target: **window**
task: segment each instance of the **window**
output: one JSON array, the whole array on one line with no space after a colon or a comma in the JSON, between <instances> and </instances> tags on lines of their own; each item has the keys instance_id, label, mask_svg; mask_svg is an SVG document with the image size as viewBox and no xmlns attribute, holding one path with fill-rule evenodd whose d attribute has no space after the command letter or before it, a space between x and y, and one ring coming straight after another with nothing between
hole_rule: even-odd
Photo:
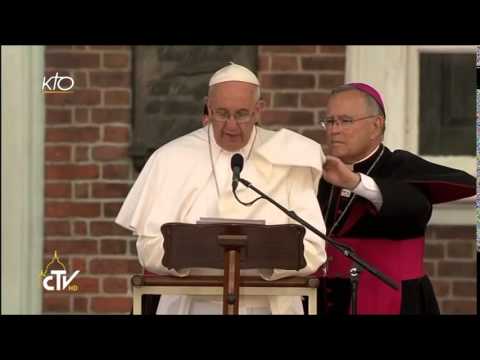
<instances>
[{"instance_id":1,"label":"window","mask_svg":"<svg viewBox=\"0 0 480 360\"><path fill-rule=\"evenodd\" d=\"M426 155L444 156L448 155L463 156L475 156L475 53L440 53L420 52L419 57L420 62L419 73L420 81L419 88L419 154Z\"/></svg>"},{"instance_id":2,"label":"window","mask_svg":"<svg viewBox=\"0 0 480 360\"><path fill-rule=\"evenodd\" d=\"M406 149L415 153L430 161L447 166L461 169L473 175L476 175L475 148L475 89L476 85L475 76L475 46L408 46L407 74L408 72L407 89Z\"/></svg>"},{"instance_id":3,"label":"window","mask_svg":"<svg viewBox=\"0 0 480 360\"><path fill-rule=\"evenodd\" d=\"M384 143L392 150L405 149L435 163L463 170L476 177L475 138L475 118L474 111L475 63L474 64L476 46L348 46L346 54L346 82L364 82L371 83L382 93L386 106L387 117ZM475 224L475 215L472 198L435 206L430 224ZM435 111L432 116L428 111Z\"/></svg>"}]
</instances>

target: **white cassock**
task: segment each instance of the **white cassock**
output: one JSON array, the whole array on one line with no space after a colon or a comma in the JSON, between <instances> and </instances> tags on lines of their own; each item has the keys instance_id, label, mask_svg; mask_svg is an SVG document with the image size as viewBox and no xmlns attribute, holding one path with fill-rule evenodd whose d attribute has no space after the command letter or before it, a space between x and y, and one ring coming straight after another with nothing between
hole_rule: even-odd
<instances>
[{"instance_id":1,"label":"white cassock","mask_svg":"<svg viewBox=\"0 0 480 360\"><path fill-rule=\"evenodd\" d=\"M249 207L239 204L234 198L231 187L232 173L230 163L233 153L220 148L215 142L212 128L208 126L192 132L161 147L150 157L129 193L116 219L116 223L133 231L138 235L137 248L140 263L147 270L157 274L178 276L199 275L223 275L223 270L200 268L169 270L162 265L164 253L161 225L168 222L196 223L202 217L212 217L265 220L267 225L297 223L264 199ZM247 145L236 153L242 153L245 160L242 176L286 208L292 210L319 230L325 233L325 224L316 196L319 181L321 177L324 155L319 144L297 133L284 129L277 132L255 127ZM307 266L299 271L278 269L268 270L242 270L241 275L261 276L264 280L274 280L290 276L306 276L312 274L326 261L325 242L307 229L304 239L304 255ZM162 295L157 314L222 314L222 296L190 296ZM239 314L304 314L300 296L240 296ZM238 197L245 202L255 199L258 195L239 183L237 190ZM215 176L212 170L212 159L215 169ZM218 195L216 182L220 191Z\"/></svg>"}]
</instances>

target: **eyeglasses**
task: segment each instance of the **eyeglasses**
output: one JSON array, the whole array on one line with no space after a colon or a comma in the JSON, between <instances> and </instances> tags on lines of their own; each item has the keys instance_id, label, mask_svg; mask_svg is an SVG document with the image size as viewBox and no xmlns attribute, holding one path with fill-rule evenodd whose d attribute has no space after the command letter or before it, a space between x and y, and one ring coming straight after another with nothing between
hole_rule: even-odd
<instances>
[{"instance_id":1,"label":"eyeglasses","mask_svg":"<svg viewBox=\"0 0 480 360\"><path fill-rule=\"evenodd\" d=\"M352 126L354 122L374 117L379 116L377 115L371 115L367 116L358 118L355 119L348 116L340 116L336 119L333 117L326 117L319 121L324 128L332 128L335 124L340 127L348 127Z\"/></svg>"},{"instance_id":2,"label":"eyeglasses","mask_svg":"<svg viewBox=\"0 0 480 360\"><path fill-rule=\"evenodd\" d=\"M250 112L246 110L240 110L231 115L229 111L224 110L217 110L213 111L214 120L215 120L219 122L224 122L228 121L233 115L233 119L238 123L246 123L250 121L253 114L253 112Z\"/></svg>"}]
</instances>

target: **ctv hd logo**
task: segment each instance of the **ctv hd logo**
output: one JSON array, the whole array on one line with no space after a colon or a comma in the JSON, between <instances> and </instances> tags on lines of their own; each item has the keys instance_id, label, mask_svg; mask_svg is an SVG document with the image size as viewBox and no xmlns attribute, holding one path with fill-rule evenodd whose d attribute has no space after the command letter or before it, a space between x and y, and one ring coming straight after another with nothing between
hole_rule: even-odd
<instances>
[{"instance_id":1,"label":"ctv hd logo","mask_svg":"<svg viewBox=\"0 0 480 360\"><path fill-rule=\"evenodd\" d=\"M54 76L50 76L47 80L46 76L43 77L42 91L45 93L72 93L71 89L73 88L75 83L73 77L67 76L60 76L57 71Z\"/></svg>"},{"instance_id":2,"label":"ctv hd logo","mask_svg":"<svg viewBox=\"0 0 480 360\"><path fill-rule=\"evenodd\" d=\"M44 289L48 291L62 291L66 289L68 291L75 292L79 289L78 285L70 285L75 278L81 271L77 270L72 274L68 278L66 269L64 264L60 260L58 256L57 251L55 249L53 259L48 263L44 271L40 273L42 280L42 284Z\"/></svg>"}]
</instances>

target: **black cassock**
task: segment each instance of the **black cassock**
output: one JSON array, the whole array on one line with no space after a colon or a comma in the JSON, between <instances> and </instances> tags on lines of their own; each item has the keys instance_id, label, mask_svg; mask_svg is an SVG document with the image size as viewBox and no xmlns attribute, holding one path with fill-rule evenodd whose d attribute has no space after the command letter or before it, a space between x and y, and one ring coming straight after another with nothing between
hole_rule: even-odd
<instances>
[{"instance_id":1,"label":"black cassock","mask_svg":"<svg viewBox=\"0 0 480 360\"><path fill-rule=\"evenodd\" d=\"M439 313L439 309L430 280L424 271L423 260L425 241L424 237L427 224L432 214L432 204L447 202L475 195L476 183L474 177L462 171L434 164L406 151L398 150L392 152L381 144L379 149L365 161L354 165L354 171L366 174L374 179L382 194L383 204L379 211L366 199L333 186L322 179L319 185L318 199L326 222L327 233L333 238L352 247L358 255L382 272L394 279L401 287L400 291L393 290L365 270L361 272L358 290L358 314L402 314ZM334 248L327 244L328 259L326 274L322 279L318 294L320 310L329 313L349 313L351 287L348 277L351 261L347 259Z\"/></svg>"}]
</instances>

